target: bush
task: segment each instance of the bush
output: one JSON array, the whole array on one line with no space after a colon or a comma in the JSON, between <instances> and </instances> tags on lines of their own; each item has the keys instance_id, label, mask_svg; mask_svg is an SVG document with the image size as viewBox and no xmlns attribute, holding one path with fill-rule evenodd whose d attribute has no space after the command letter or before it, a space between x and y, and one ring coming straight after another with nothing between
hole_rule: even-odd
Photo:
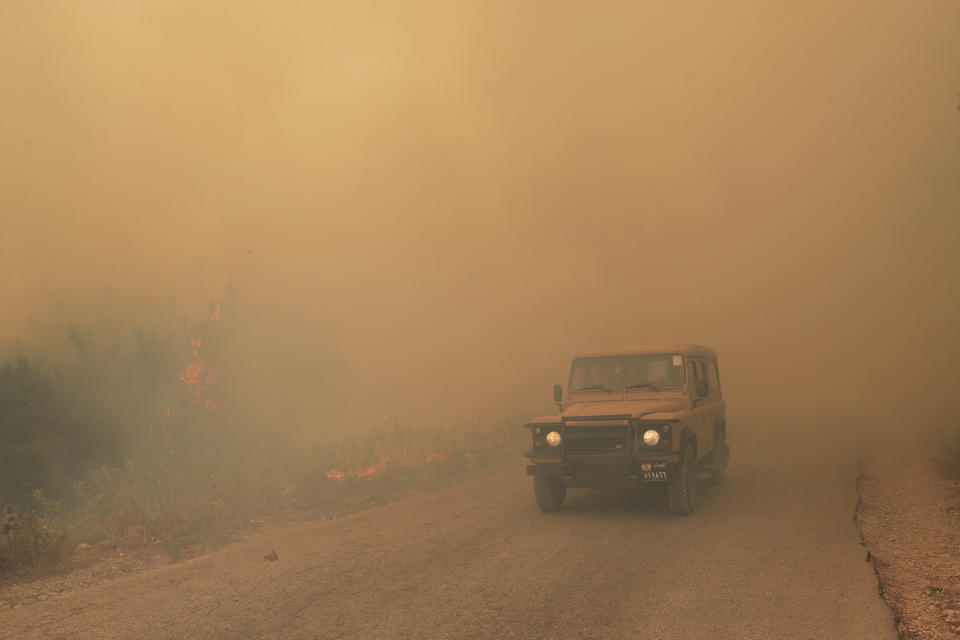
<instances>
[{"instance_id":1,"label":"bush","mask_svg":"<svg viewBox=\"0 0 960 640\"><path fill-rule=\"evenodd\" d=\"M73 485L65 500L51 500L40 490L32 494L33 508L22 518L15 533L0 540L0 569L45 566L60 562L78 542L105 546L159 544L176 560L188 547L214 547L249 519L287 508L321 508L341 513L388 501L397 490L413 485L445 483L460 478L467 469L510 462L525 441L523 429L504 425L491 429L478 424L422 431L394 429L330 443L304 451L284 442L256 449L241 440L220 447L196 438L185 448L127 462L118 466L101 465Z\"/></svg>"},{"instance_id":2,"label":"bush","mask_svg":"<svg viewBox=\"0 0 960 640\"><path fill-rule=\"evenodd\" d=\"M69 355L52 364L37 365L38 357L28 358L26 346L18 343L9 359L0 365L0 504L11 502L22 506L28 504L30 492L37 488L56 499L65 499L71 490L71 486L91 469L104 464L117 466L127 456L149 454L149 448L141 447L147 427L171 405L178 371L191 358L192 344L184 322L165 332L141 329L104 336L97 342L92 331L76 325L68 326L66 332Z\"/></svg>"},{"instance_id":3,"label":"bush","mask_svg":"<svg viewBox=\"0 0 960 640\"><path fill-rule=\"evenodd\" d=\"M190 331L183 325L166 333L136 331L132 340L113 339L96 345L91 331L71 325L69 335L75 358L58 369L38 370L21 351L0 368L0 505L11 501L25 512L15 532L0 539L0 570L50 565L62 561L77 544L124 545L161 544L175 559L188 547L216 545L247 520L284 508L320 508L337 513L387 501L400 487L441 484L460 477L469 468L499 464L511 459L526 441L524 430L512 426L477 423L431 429L384 429L303 449L288 437L276 436L267 425L234 425L247 418L243 409L219 401L237 394L221 394L217 355L225 339L219 306L208 320Z\"/></svg>"},{"instance_id":4,"label":"bush","mask_svg":"<svg viewBox=\"0 0 960 640\"><path fill-rule=\"evenodd\" d=\"M39 490L34 492L32 497L39 506L38 510L29 512L16 522L14 527L7 535L0 535L0 576L25 567L51 566L60 562L65 556L70 543L69 518L61 502L50 500Z\"/></svg>"},{"instance_id":5,"label":"bush","mask_svg":"<svg viewBox=\"0 0 960 640\"><path fill-rule=\"evenodd\" d=\"M0 366L0 503L13 502L22 504L34 489L39 488L61 497L68 491L72 481L97 462L110 462L116 459L118 439L112 425L96 420L90 408L71 394L60 377L35 370L24 356Z\"/></svg>"}]
</instances>

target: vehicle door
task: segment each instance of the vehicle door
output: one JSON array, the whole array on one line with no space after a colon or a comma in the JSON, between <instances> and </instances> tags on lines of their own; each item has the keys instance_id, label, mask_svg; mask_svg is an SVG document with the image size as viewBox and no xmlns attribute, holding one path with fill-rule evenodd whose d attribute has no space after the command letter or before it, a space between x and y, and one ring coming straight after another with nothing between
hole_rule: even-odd
<instances>
[{"instance_id":1,"label":"vehicle door","mask_svg":"<svg viewBox=\"0 0 960 640\"><path fill-rule=\"evenodd\" d=\"M711 405L709 384L705 358L688 358L688 378L691 382L691 408L690 426L697 438L697 458L701 458L713 450L714 427L713 422L714 410Z\"/></svg>"},{"instance_id":2,"label":"vehicle door","mask_svg":"<svg viewBox=\"0 0 960 640\"><path fill-rule=\"evenodd\" d=\"M723 398L719 378L717 363L715 359L706 360L707 377L709 390L708 403L710 415L710 421L713 425L712 438L715 446L716 442L724 440L725 434L725 402Z\"/></svg>"}]
</instances>

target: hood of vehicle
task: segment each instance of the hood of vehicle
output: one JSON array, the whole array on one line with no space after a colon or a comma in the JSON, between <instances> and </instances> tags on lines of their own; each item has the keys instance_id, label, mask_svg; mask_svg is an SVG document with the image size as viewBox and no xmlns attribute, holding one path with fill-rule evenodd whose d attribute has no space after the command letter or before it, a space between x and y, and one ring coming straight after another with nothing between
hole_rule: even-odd
<instances>
[{"instance_id":1,"label":"hood of vehicle","mask_svg":"<svg viewBox=\"0 0 960 640\"><path fill-rule=\"evenodd\" d=\"M679 412L682 408L681 399L645 399L643 400L605 400L577 402L565 408L562 415L564 417L605 416L630 414L634 419L643 416L650 418L659 417L671 417L655 415L667 412Z\"/></svg>"}]
</instances>

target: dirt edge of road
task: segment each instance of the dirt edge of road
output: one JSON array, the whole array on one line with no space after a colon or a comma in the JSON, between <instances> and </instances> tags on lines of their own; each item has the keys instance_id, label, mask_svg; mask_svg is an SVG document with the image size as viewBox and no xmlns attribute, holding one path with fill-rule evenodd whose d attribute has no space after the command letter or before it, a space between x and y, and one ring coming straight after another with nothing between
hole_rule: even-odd
<instances>
[{"instance_id":1,"label":"dirt edge of road","mask_svg":"<svg viewBox=\"0 0 960 640\"><path fill-rule=\"evenodd\" d=\"M893 613L899 636L905 640L944 640L960 637L960 468L937 461L924 452L888 448L884 450L867 450L862 454L857 484L859 498L854 517L866 552L866 561L870 563L877 577L881 596Z\"/></svg>"}]
</instances>

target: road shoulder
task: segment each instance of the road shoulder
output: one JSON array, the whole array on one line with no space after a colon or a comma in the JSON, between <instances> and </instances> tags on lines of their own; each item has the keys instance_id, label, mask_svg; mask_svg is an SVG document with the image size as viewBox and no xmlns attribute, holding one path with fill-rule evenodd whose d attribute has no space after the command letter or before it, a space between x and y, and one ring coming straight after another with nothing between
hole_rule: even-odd
<instances>
[{"instance_id":1,"label":"road shoulder","mask_svg":"<svg viewBox=\"0 0 960 640\"><path fill-rule=\"evenodd\" d=\"M857 519L869 560L877 574L883 598L896 616L900 638L934 640L960 637L960 469L932 459L922 452L888 447L865 452L859 486L861 499L857 512Z\"/></svg>"}]
</instances>

